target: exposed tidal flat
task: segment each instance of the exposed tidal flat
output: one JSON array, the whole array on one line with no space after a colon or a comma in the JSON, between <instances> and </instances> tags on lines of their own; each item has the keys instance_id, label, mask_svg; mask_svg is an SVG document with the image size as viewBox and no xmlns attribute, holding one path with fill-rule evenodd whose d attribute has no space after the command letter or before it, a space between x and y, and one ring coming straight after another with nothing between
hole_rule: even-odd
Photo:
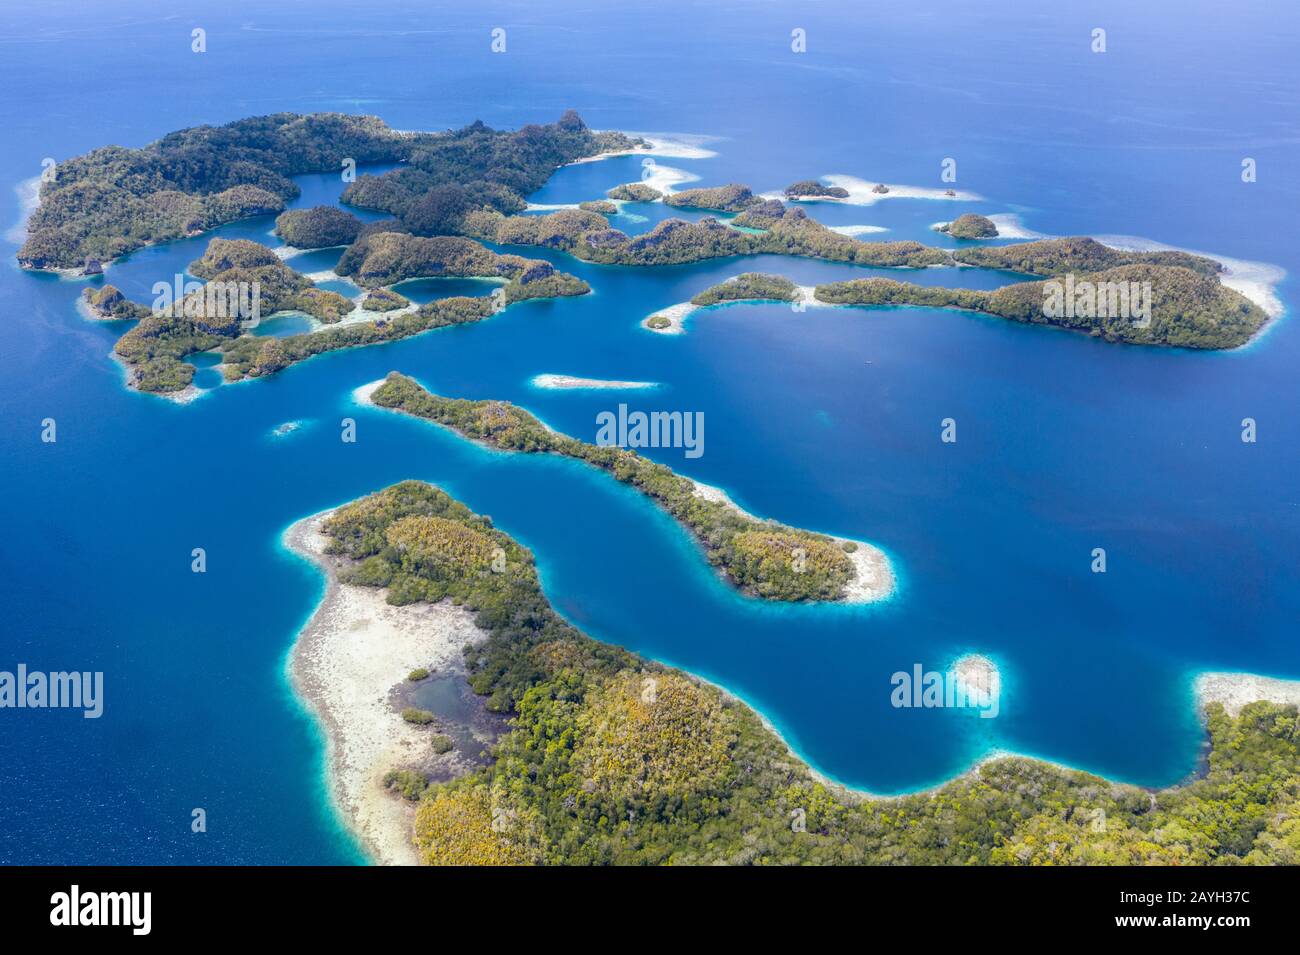
<instances>
[{"instance_id":1,"label":"exposed tidal flat","mask_svg":"<svg viewBox=\"0 0 1300 955\"><path fill-rule=\"evenodd\" d=\"M339 582L336 561L327 555L321 527L334 511L326 511L296 522L285 532L283 545L317 567L327 582L319 607L296 639L287 666L292 685L320 723L326 737L327 789L339 814L374 863L412 865L419 862L411 838L415 812L413 804L390 793L384 777L393 769L435 763L456 776L475 764L461 752L437 754L431 750L431 729L404 720L399 705L390 699L412 672L422 668L452 675L464 675L463 649L485 639L468 610L445 603L397 608L387 604L385 591Z\"/></svg>"}]
</instances>

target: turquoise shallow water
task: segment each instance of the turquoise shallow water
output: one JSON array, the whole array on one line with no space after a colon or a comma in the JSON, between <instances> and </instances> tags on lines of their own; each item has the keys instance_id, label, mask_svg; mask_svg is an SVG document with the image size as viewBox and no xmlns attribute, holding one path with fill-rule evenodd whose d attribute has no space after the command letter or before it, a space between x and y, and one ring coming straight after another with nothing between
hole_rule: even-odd
<instances>
[{"instance_id":1,"label":"turquoise shallow water","mask_svg":"<svg viewBox=\"0 0 1300 955\"><path fill-rule=\"evenodd\" d=\"M109 353L120 328L86 323L73 307L83 283L18 272L8 243L0 273L0 441L5 463L0 566L4 658L34 667L105 670L106 716L34 711L0 713L0 860L38 862L349 862L360 858L323 800L320 738L282 680L286 651L321 594L316 572L279 547L280 532L296 519L408 477L435 481L533 549L553 604L586 632L716 680L756 705L819 770L878 793L932 785L994 748L1031 753L1147 785L1170 784L1194 770L1202 736L1191 707L1190 678L1200 668L1229 668L1300 677L1296 452L1300 326L1285 318L1257 346L1224 356L1132 349L955 312L730 306L695 315L685 336L658 337L638 327L643 317L741 270L779 271L803 284L886 272L772 257L641 271L584 265L558 253L520 250L587 278L595 292L579 300L519 304L488 321L385 346L323 356L269 380L219 388L186 407L125 391ZM714 158L664 161L712 184L744 180L762 191L826 172L929 185L942 156L958 156L961 186L985 196L960 211L1016 212L1041 232L1134 234L1296 269L1300 263L1288 238L1297 164L1291 14L1221 23L1209 5L1181 6L1178 20L1116 6L1108 12L1113 49L1103 63L1075 53L1079 39L1026 4L998 12L899 13L886 22L848 5L688 13L697 27L686 40L662 13L563 8L533 20L511 5L443 19L436 39L419 4L389 3L373 11L377 31L358 36L347 4L206 14L212 53L196 65L184 31L147 2L59 21L59 3L0 13L0 75L7 83L0 179L15 185L38 172L43 155L69 156L108 142L139 145L175 127L285 109L373 110L401 129L548 120L573 105L595 126L716 134ZM703 458L654 451L656 459L727 491L756 514L885 546L902 579L897 598L876 607L780 607L743 598L718 580L678 526L632 491L573 462L487 453L435 427L354 405L351 390L396 368L451 396L509 398L574 436L593 438L596 413L616 407L703 411L707 424ZM918 663L935 670L970 649L993 656L1005 676L1001 714L891 708L889 675ZM935 241L936 204L893 199L871 207L811 206L830 225L882 225L882 237ZM139 299L203 252L208 236L135 253L107 279ZM640 174L637 160L617 159L562 169L532 201L575 203ZM528 383L539 372L662 382L650 392L542 391ZM479 43L485 14L514 24L511 55L489 59ZM967 270L927 270L913 280L991 288L1011 277ZM788 53L789 22L798 12L816 45L804 60ZM302 206L336 199L341 182L305 176ZM219 233L270 242L270 219L234 224ZM1248 188L1235 177L1244 149L1269 173ZM615 225L639 232L667 214L660 206L632 206L647 221ZM307 272L331 267L337 249L293 260ZM1014 54L1032 82L985 68ZM1238 440L1243 416L1259 420L1259 443ZM958 419L958 444L939 443L942 418ZM191 808L208 809L209 832L189 832ZM1108 549L1108 574L1088 572L1095 546ZM189 573L194 546L207 548L208 574ZM38 441L45 416L59 421L57 445ZM357 444L339 441L341 418L357 418ZM82 109L92 77L97 110Z\"/></svg>"}]
</instances>

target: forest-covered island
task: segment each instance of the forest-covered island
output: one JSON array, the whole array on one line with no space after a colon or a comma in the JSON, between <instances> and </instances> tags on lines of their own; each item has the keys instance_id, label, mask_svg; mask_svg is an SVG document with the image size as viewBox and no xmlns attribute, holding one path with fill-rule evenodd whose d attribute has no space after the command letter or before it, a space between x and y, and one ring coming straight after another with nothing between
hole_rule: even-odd
<instances>
[{"instance_id":1,"label":"forest-covered island","mask_svg":"<svg viewBox=\"0 0 1300 955\"><path fill-rule=\"evenodd\" d=\"M948 250L913 242L862 243L738 184L668 194L634 182L610 191L608 198L714 211L734 219L669 220L637 238L610 228L605 205L525 217L526 199L561 164L645 145L620 133L594 133L571 111L554 124L506 132L477 123L446 133L398 133L372 117L280 114L176 132L142 149L107 147L62 163L42 190L17 259L23 268L98 274L107 262L145 246L196 234L239 219L277 214L276 234L298 249L346 246L336 270L365 293L360 303L319 287L258 242L214 239L189 271L210 283L257 284L263 312L303 311L322 327L282 339L252 334L239 314L213 314L198 291L162 315L109 285L85 291L84 308L97 319L137 322L114 347L142 391L177 392L190 385L194 352L218 350L226 380L268 375L322 351L384 341L487 317L511 301L588 292L586 284L543 261L490 251L481 241L558 249L586 261L643 267L770 252L886 267L972 266L1040 278L991 291L941 288L875 278L818 285L817 301L845 305L921 305L970 309L1017 321L1067 325L1113 341L1204 348L1235 347L1267 321L1263 311L1220 283L1218 262L1183 252L1123 252L1082 237ZM1203 777L1155 793L1033 760L1000 758L929 793L873 800L820 781L749 708L691 676L590 639L556 615L541 591L531 555L490 523L429 486L408 481L340 509L325 527L336 552L351 562L347 583L384 590L393 605L453 600L470 609L488 638L466 654L472 688L514 721L488 764L450 783L432 785L408 767L394 766L400 796L418 803L414 839L426 862L873 863L1300 863L1300 721L1295 707L1257 701L1234 714L1214 703L1205 711L1211 747ZM689 480L630 451L592 445L552 432L525 411L503 402L446 400L395 374L371 396L376 404L428 418L501 449L562 454L585 461L646 493L692 532L713 564L743 591L771 600L841 600L857 572L846 542L750 517L704 494ZM1149 324L1046 320L1043 280L1069 275L1096 282L1149 283L1155 291ZM336 171L345 163L401 163L383 175L362 175L344 191L344 202L392 216L372 225L333 207L284 211L299 192L291 175ZM445 274L500 279L501 296L447 298L417 307L388 287L409 278ZM798 290L787 278L750 273L695 295L696 306L750 300L793 301ZM840 198L825 187L798 182L786 197ZM956 238L988 229L961 216L947 230ZM809 567L797 572L790 557L804 550Z\"/></svg>"},{"instance_id":2,"label":"forest-covered island","mask_svg":"<svg viewBox=\"0 0 1300 955\"><path fill-rule=\"evenodd\" d=\"M736 183L664 193L638 182L608 191L618 201L661 201L670 206L714 211L731 218L667 219L643 235L629 236L608 224L617 206L603 199L543 215L524 215L526 197L564 163L648 147L646 142L615 132L593 133L572 110L553 123L500 132L480 123L439 133L401 133L367 116L280 114L176 132L139 150L108 146L60 164L56 178L45 184L18 261L26 268L98 271L106 261L147 244L187 236L242 217L279 212L274 232L293 249L345 248L334 271L369 293L357 302L319 288L257 243L217 246L241 251L221 267L197 265L194 274L209 281L256 282L263 286L262 314L299 310L326 327L276 340L218 316L156 316L112 286L86 292L85 310L96 319L139 321L114 348L139 390L176 394L189 388L194 371L185 356L219 348L226 380L267 375L323 351L400 338L444 325L480 320L511 301L586 293L586 284L543 261L492 252L479 243L555 248L587 262L633 266L672 265L730 256L782 254L886 268L981 267L1046 278L1069 274L1088 283L1151 283L1154 313L1150 322L1048 314L1042 307L1042 283L1015 283L992 292L926 287L876 278L820 286L817 301L836 304L909 304L972 309L1018 321L1074 328L1114 342L1231 349L1249 340L1268 321L1265 312L1219 281L1220 263L1187 252L1123 252L1082 237L944 250L912 241L869 242L838 233L797 209ZM343 190L342 202L392 216L369 224L332 205L282 211L299 190L288 176L336 169L347 162L401 164L379 175L361 174ZM494 277L506 282L496 300L457 297L414 308L389 287L406 279L442 275ZM945 226L954 238L981 238L997 234L991 220L967 213ZM809 180L788 187L786 198L838 198L834 189ZM702 293L738 300L739 286ZM786 292L751 296L789 300Z\"/></svg>"},{"instance_id":3,"label":"forest-covered island","mask_svg":"<svg viewBox=\"0 0 1300 955\"><path fill-rule=\"evenodd\" d=\"M556 614L541 590L532 556L506 535L432 486L409 480L343 506L324 525L331 551L346 561L342 582L385 590L390 604L450 600L469 610L486 638L465 650L470 684L492 710L513 716L487 763L448 782L431 783L418 765L395 764L388 775L391 797L415 806L412 838L422 863L446 865L555 864L931 864L973 865L1152 864L1300 864L1300 717L1295 706L1259 700L1232 712L1211 701L1204 711L1210 746L1203 774L1183 785L1152 791L1021 756L994 758L934 790L893 798L876 798L825 782L796 757L752 709L708 683L588 637Z\"/></svg>"},{"instance_id":4,"label":"forest-covered island","mask_svg":"<svg viewBox=\"0 0 1300 955\"><path fill-rule=\"evenodd\" d=\"M377 406L429 419L498 450L551 453L579 460L598 468L647 495L681 523L699 543L711 564L733 585L751 596L780 601L819 601L881 599L893 591L892 572L883 553L864 543L845 541L753 517L726 501L701 493L695 482L631 450L582 441L550 430L527 411L504 401L453 399L432 394L413 379L393 371L368 397Z\"/></svg>"},{"instance_id":5,"label":"forest-covered island","mask_svg":"<svg viewBox=\"0 0 1300 955\"><path fill-rule=\"evenodd\" d=\"M28 237L16 256L22 268L84 270L89 262L99 265L146 245L191 236L239 219L279 212L302 192L289 176L340 171L381 163L402 163L401 168L380 176L360 175L344 190L344 201L362 208L380 209L401 219L406 229L417 234L439 234L451 218L479 205L514 213L527 207L523 196L540 187L558 166L603 153L646 147L646 143L615 132L593 133L572 110L551 125L527 125L516 131L498 131L478 122L459 130L430 133L395 132L377 117L335 113L301 114L283 113L176 131L138 150L110 145L57 164L53 176L40 184L39 205L27 223ZM286 227L308 234L325 227L319 216L292 215Z\"/></svg>"},{"instance_id":6,"label":"forest-covered island","mask_svg":"<svg viewBox=\"0 0 1300 955\"><path fill-rule=\"evenodd\" d=\"M224 286L257 286L265 318L284 311L306 312L325 327L310 332L282 337L258 335L227 307L214 309L202 291L195 292L170 314L156 314L146 308L139 322L119 339L114 352L129 366L133 388L160 393L180 391L190 384L195 368L183 359L198 352L219 350L222 370L227 382L272 374L312 356L337 349L400 339L435 328L484 319L510 304L531 299L584 294L590 290L584 281L557 271L547 262L494 253L472 240L450 237L423 239L403 234L379 233L351 245L352 258L337 268L371 291L364 301L367 310L384 313L366 321L342 321L358 307L351 300L334 292L315 288L313 282L287 265L271 249L249 240L212 239L204 256L189 266L189 273ZM439 276L495 277L504 280L499 296L444 298L409 310L407 299L381 287L408 278ZM98 306L122 311L131 305L113 301ZM385 281L380 281L373 272L382 257Z\"/></svg>"},{"instance_id":7,"label":"forest-covered island","mask_svg":"<svg viewBox=\"0 0 1300 955\"><path fill-rule=\"evenodd\" d=\"M1060 239L1025 246L970 250L982 253L981 264L1056 277L1073 265L1083 269L1072 283L1040 281L1015 282L990 291L922 285L881 278L866 278L816 285L811 304L863 306L913 306L967 310L1022 323L1047 325L1082 332L1106 341L1200 349L1234 348L1247 343L1269 319L1261 308L1217 280L1218 262L1181 253L1139 253L1114 251L1090 239ZM655 331L675 329L692 307L701 308L729 302L799 301L798 288L786 277L760 273L746 273L698 292L687 305L675 306L650 316L643 324ZM1087 307L1063 309L1054 315L1046 306L1055 292L1062 296L1078 287L1077 299ZM1148 308L1150 315L1134 315L1134 308ZM1149 301L1139 293L1149 289Z\"/></svg>"}]
</instances>

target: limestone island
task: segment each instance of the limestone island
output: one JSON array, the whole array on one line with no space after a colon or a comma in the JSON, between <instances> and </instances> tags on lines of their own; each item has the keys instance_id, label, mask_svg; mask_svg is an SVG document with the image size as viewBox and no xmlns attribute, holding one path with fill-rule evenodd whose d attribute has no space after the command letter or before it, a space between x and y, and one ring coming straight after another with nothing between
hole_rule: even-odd
<instances>
[{"instance_id":1,"label":"limestone island","mask_svg":"<svg viewBox=\"0 0 1300 955\"><path fill-rule=\"evenodd\" d=\"M643 327L660 334L679 334L685 331L685 319L700 309L731 303L787 302L805 307L825 304L815 299L814 288L798 286L785 277L761 273L743 273L706 289L692 297L688 302L672 305L653 314L642 322Z\"/></svg>"},{"instance_id":2,"label":"limestone island","mask_svg":"<svg viewBox=\"0 0 1300 955\"><path fill-rule=\"evenodd\" d=\"M140 247L194 235L240 219L282 212L302 191L289 177L311 173L337 172L347 164L402 163L400 168L379 176L361 174L344 192L344 202L398 216L404 228L417 234L437 234L468 209L485 206L504 212L520 212L527 206L523 196L539 188L558 166L577 160L644 147L645 141L614 132L594 133L570 110L552 125L528 125L517 131L498 131L478 122L459 130L431 133L396 132L376 117L329 113L308 114L281 113L177 131L140 149L109 146L58 163L58 176L41 184L38 205L27 222L28 237L16 256L25 269L86 272ZM346 235L346 224L335 212L295 211L283 224L289 235L308 240Z\"/></svg>"},{"instance_id":3,"label":"limestone island","mask_svg":"<svg viewBox=\"0 0 1300 955\"><path fill-rule=\"evenodd\" d=\"M208 283L160 314L136 305L135 317L144 317L117 342L114 353L129 367L131 387L158 394L182 391L189 387L196 369L183 359L198 352L218 350L225 381L262 377L324 352L404 338L436 328L482 320L510 304L531 299L588 293L587 283L557 271L547 262L491 252L479 243L459 237L420 238L403 233L385 233L381 222L350 245L333 274L348 277L368 291L363 307L336 292L314 288L314 282L291 268L271 249L249 240L212 239L203 257L190 264L188 271ZM415 308L402 296L383 287L410 277L475 276L505 279L498 296L445 298ZM293 310L311 316L322 326L319 330L281 337L257 335L239 308L231 305L228 291L257 288L262 318ZM363 320L347 320L355 311ZM128 307L119 303L111 306L119 311Z\"/></svg>"},{"instance_id":4,"label":"limestone island","mask_svg":"<svg viewBox=\"0 0 1300 955\"><path fill-rule=\"evenodd\" d=\"M1041 306L1046 284L1019 282L992 292L933 288L873 279L822 286L820 295L797 289L793 300L741 284L718 291L722 301L775 298L808 304L923 305L973 309L1018 321L1075 328L1110 342L1230 349L1249 341L1269 319L1265 311L1221 283L1222 264L1186 252L1119 250L1085 238L1053 239L1007 246L942 249L911 241L872 242L826 227L798 209L736 183L663 194L640 182L611 189L618 202L660 199L669 206L719 212L695 222L672 218L633 238L609 226L612 203L600 200L540 215L524 215L526 198L564 164L647 148L646 141L615 132L593 132L571 111L554 123L501 132L480 123L438 133L399 133L370 116L280 114L176 132L140 150L109 147L63 162L57 179L44 184L18 259L23 268L102 271L103 263L141 246L190 235L239 218L279 211L274 231L289 247L277 251L247 240L215 240L189 271L209 284L162 311L129 301L113 285L85 292L82 313L96 320L135 320L113 350L128 369L128 385L145 392L191 397L194 368L184 358L199 352L219 352L225 381L267 376L321 352L409 337L427 330L484 319L516 301L587 294L588 284L542 260L495 252L482 244L546 247L597 264L644 266L683 264L721 257L778 254L889 268L976 267L1119 288L1150 285L1152 320L1138 323L1121 316L1078 317L1072 305L1049 317ZM341 201L392 216L370 224L333 205L283 211L299 190L287 176L336 169L341 157L361 163L396 162L401 166L380 175L361 175L344 190ZM409 278L479 277L503 283L488 297L452 297L416 307L390 287ZM227 289L259 287L261 317L293 312L310 316L316 328L283 338L256 334L256 323L220 304ZM288 250L344 247L337 266L320 277L347 279L363 293L354 299L328 291L283 262ZM650 316L645 325L655 331L680 332L686 304ZM959 237L987 233L991 220L967 214L948 225L949 234ZM824 190L866 191L865 182L829 175Z\"/></svg>"},{"instance_id":5,"label":"limestone island","mask_svg":"<svg viewBox=\"0 0 1300 955\"><path fill-rule=\"evenodd\" d=\"M950 222L939 225L937 231L943 232L955 238L968 239L980 239L998 237L998 227L993 221L986 217L975 214L967 213Z\"/></svg>"},{"instance_id":6,"label":"limestone island","mask_svg":"<svg viewBox=\"0 0 1300 955\"><path fill-rule=\"evenodd\" d=\"M702 548L709 562L736 588L753 597L782 601L838 601L867 602L886 598L894 591L894 577L885 553L870 545L793 528L749 515L724 496L628 449L584 442L550 430L527 411L503 401L452 399L431 394L413 379L393 372L382 382L358 396L374 405L436 422L469 439L498 450L554 454L582 461L643 492L682 524Z\"/></svg>"},{"instance_id":7,"label":"limestone island","mask_svg":"<svg viewBox=\"0 0 1300 955\"><path fill-rule=\"evenodd\" d=\"M290 247L307 250L349 245L356 240L364 225L355 215L335 206L318 206L308 209L287 211L276 218L274 233Z\"/></svg>"},{"instance_id":8,"label":"limestone island","mask_svg":"<svg viewBox=\"0 0 1300 955\"><path fill-rule=\"evenodd\" d=\"M1075 273L1078 277L1125 265L1181 266L1217 278L1224 267L1214 259L1179 251L1138 251L1113 249L1087 237L1060 238L1008 246L943 249L912 241L872 242L841 233L814 220L802 209L786 208L781 201L754 196L747 187L734 185L686 190L664 199L672 205L721 211L733 216L726 224L710 216L695 222L668 218L646 233L633 237L610 227L604 216L571 208L543 215L508 216L486 209L466 215L460 226L468 234L488 242L558 249L590 263L642 266L685 264L714 258L766 254L802 256L867 266L905 268L972 266L1050 277Z\"/></svg>"},{"instance_id":9,"label":"limestone island","mask_svg":"<svg viewBox=\"0 0 1300 955\"><path fill-rule=\"evenodd\" d=\"M607 199L620 201L651 202L661 200L664 194L651 186L638 182L619 185L606 192Z\"/></svg>"},{"instance_id":10,"label":"limestone island","mask_svg":"<svg viewBox=\"0 0 1300 955\"><path fill-rule=\"evenodd\" d=\"M149 315L150 308L128 300L118 288L109 283L99 288L87 288L83 290L81 301L82 313L94 320L108 321L139 320Z\"/></svg>"},{"instance_id":11,"label":"limestone island","mask_svg":"<svg viewBox=\"0 0 1300 955\"><path fill-rule=\"evenodd\" d=\"M369 291L363 302L363 306L366 310L374 312L388 312L407 308L411 305L410 301L399 293L385 288L378 288Z\"/></svg>"},{"instance_id":12,"label":"limestone island","mask_svg":"<svg viewBox=\"0 0 1300 955\"><path fill-rule=\"evenodd\" d=\"M1069 276L1066 282L1018 282L992 291L929 287L883 279L852 280L816 286L815 298L828 304L870 306L909 305L970 310L1013 321L1069 329L1110 342L1201 349L1231 349L1248 343L1268 321L1268 315L1257 305L1201 270L1177 266L1130 264ZM1087 307L1052 309L1045 305L1077 289L1076 301L1088 302ZM1139 308L1146 313L1139 317L1132 313Z\"/></svg>"},{"instance_id":13,"label":"limestone island","mask_svg":"<svg viewBox=\"0 0 1300 955\"><path fill-rule=\"evenodd\" d=\"M1209 753L1198 776L1174 787L1152 791L1036 759L995 754L939 788L897 797L878 797L836 785L805 765L762 717L718 686L588 637L555 613L540 587L533 555L491 524L428 483L406 481L296 524L285 543L320 566L328 581L325 598L294 646L289 663L294 684L321 723L327 738L327 771L335 807L375 862L444 865L884 865L1119 865L1300 864L1295 793L1300 784L1299 684L1291 684L1286 703L1257 697L1234 710L1207 696L1197 700L1208 733ZM467 718L420 709L412 693L432 671L463 684L479 702Z\"/></svg>"},{"instance_id":14,"label":"limestone island","mask_svg":"<svg viewBox=\"0 0 1300 955\"><path fill-rule=\"evenodd\" d=\"M1248 343L1270 319L1260 306L1220 282L1221 265L1215 260L1178 251L1128 252L1112 249L1088 238L1070 238L1000 247L954 250L953 258L966 264L1055 277L1065 275L1066 281L1020 281L989 291L921 285L880 278L858 279L819 285L803 291L781 276L749 274L702 291L689 302L653 313L641 324L655 332L680 333L685 318L696 309L725 301L802 301L803 305L914 306L968 310L1018 322L1070 329L1110 342L1201 349L1230 349ZM1046 308L1056 292L1061 300L1069 293L1072 307ZM1139 308L1150 310L1144 317L1133 314Z\"/></svg>"},{"instance_id":15,"label":"limestone island","mask_svg":"<svg viewBox=\"0 0 1300 955\"><path fill-rule=\"evenodd\" d=\"M847 199L850 194L848 190L841 186L827 186L815 180L804 180L788 186L783 192L784 196L791 201L806 201L830 199Z\"/></svg>"}]
</instances>

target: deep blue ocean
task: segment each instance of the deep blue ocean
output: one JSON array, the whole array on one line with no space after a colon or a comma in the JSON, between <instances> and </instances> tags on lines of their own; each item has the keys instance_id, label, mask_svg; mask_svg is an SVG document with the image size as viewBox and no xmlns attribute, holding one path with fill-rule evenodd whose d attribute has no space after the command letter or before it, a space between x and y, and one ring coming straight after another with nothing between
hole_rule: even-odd
<instances>
[{"instance_id":1,"label":"deep blue ocean","mask_svg":"<svg viewBox=\"0 0 1300 955\"><path fill-rule=\"evenodd\" d=\"M284 682L285 654L322 593L322 579L278 544L290 522L409 477L435 482L533 549L551 602L586 633L716 680L760 709L816 768L848 784L887 794L935 785L994 749L1032 754L1146 786L1171 785L1195 771L1203 743L1190 688L1198 670L1233 669L1300 678L1300 322L1286 316L1253 346L1227 355L1131 348L955 312L733 306L695 315L685 336L656 336L638 327L643 317L742 270L778 271L803 283L890 273L798 259L733 260L658 269L599 267L531 249L593 285L585 298L517 305L486 322L317 358L267 380L219 388L186 407L128 391L109 351L123 328L86 322L74 307L85 282L19 272L10 240L0 244L0 668L104 670L105 716L50 710L0 710L0 862L340 863L362 859L324 799L321 737ZM956 158L959 188L985 197L958 205L898 198L869 206L809 206L828 224L883 226L880 238L945 242L929 226L958 212L1017 213L1028 228L1051 234L1128 234L1299 271L1300 100L1294 75L1300 12L1281 2L1038 3L676 3L631 4L356 2L10 2L0 9L0 226L20 221L18 185L40 173L42 158L64 159L108 143L138 147L174 129L280 111L372 112L402 130L546 122L575 107L592 127L710 136L711 159L662 159L711 185L740 181L764 191L828 173L939 188L940 161ZM352 390L396 368L449 396L509 398L563 431L591 440L596 412L616 407L705 412L705 455L649 452L686 475L723 487L755 514L884 546L901 578L896 598L877 607L775 606L743 598L717 579L686 533L637 494L572 461L487 453L436 427L353 405ZM1000 714L891 708L889 675L918 663L937 670L968 650L995 658L1005 681ZM211 235L141 251L112 266L106 279L139 299L201 253ZM630 157L564 168L533 201L576 203L639 176L639 160ZM662 382L653 393L543 392L528 383L539 372ZM926 271L920 281L993 288L1011 276L956 269ZM301 207L336 200L343 183L331 175L304 177ZM270 217L225 227L218 234L272 241ZM340 442L340 419L357 418L358 442ZM190 573L192 548L206 548L208 573ZM328 269L333 253L315 253L294 266ZM1090 572L1092 548L1107 549L1108 573ZM958 421L957 444L939 442L944 417ZM490 53L492 28L507 29L507 53ZM1242 418L1258 420L1258 442L1240 441ZM207 30L207 53L190 52L192 28ZM1090 51L1092 28L1107 29L1107 53ZM208 832L189 831L193 808L207 810ZM58 443L40 442L45 417L57 419ZM1258 182L1241 182L1242 158L1257 160ZM1288 277L1277 292L1293 310L1297 285ZM790 51L794 28L806 30L807 53Z\"/></svg>"}]
</instances>

